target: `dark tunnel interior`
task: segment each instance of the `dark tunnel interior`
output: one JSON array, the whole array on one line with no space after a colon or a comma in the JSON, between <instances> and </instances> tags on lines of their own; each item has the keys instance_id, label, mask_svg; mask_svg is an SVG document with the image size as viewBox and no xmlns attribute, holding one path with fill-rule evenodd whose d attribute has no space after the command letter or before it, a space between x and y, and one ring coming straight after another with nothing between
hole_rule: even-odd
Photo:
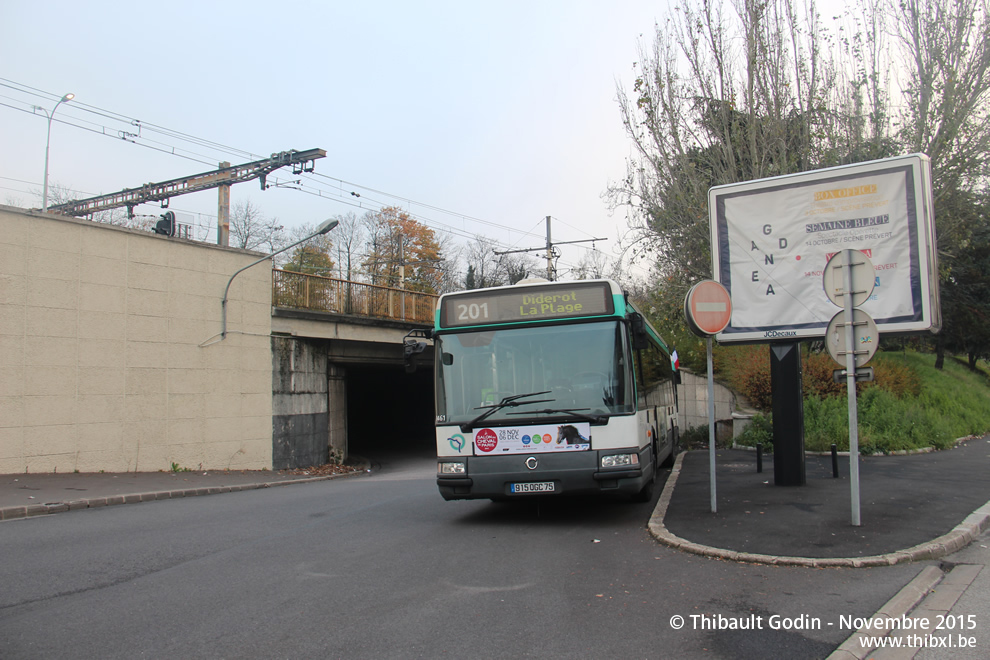
<instances>
[{"instance_id":1,"label":"dark tunnel interior","mask_svg":"<svg viewBox=\"0 0 990 660\"><path fill-rule=\"evenodd\" d=\"M348 454L370 458L379 458L384 455L401 454L432 455L435 451L434 408L434 386L432 368L422 366L410 375L400 366L364 366L348 365L346 374L347 392Z\"/></svg>"}]
</instances>

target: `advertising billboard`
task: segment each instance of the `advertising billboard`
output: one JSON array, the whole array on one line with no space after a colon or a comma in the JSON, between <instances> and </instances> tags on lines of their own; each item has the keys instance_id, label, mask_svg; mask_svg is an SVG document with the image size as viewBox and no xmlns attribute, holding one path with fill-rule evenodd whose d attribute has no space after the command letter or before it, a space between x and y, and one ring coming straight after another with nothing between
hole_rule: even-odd
<instances>
[{"instance_id":1,"label":"advertising billboard","mask_svg":"<svg viewBox=\"0 0 990 660\"><path fill-rule=\"evenodd\" d=\"M873 318L882 334L908 334L926 331L936 332L941 327L929 159L923 153L718 187L709 190L713 269L713 278L730 292L733 312L729 325L716 337L719 342L762 342L795 341L824 337L829 321L839 309L830 301L823 288L823 270L830 257L844 248L862 250L873 262L876 278L874 292L861 307Z\"/></svg>"}]
</instances>

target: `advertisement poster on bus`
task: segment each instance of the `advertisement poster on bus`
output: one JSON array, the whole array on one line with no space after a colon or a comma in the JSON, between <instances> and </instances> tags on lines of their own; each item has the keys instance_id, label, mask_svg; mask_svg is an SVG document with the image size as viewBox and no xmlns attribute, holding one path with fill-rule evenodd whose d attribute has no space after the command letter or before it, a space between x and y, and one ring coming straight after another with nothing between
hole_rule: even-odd
<instances>
[{"instance_id":1,"label":"advertisement poster on bus","mask_svg":"<svg viewBox=\"0 0 990 660\"><path fill-rule=\"evenodd\" d=\"M837 309L823 291L822 271L832 255L846 248L863 251L875 266L875 288L872 296L861 306L876 322L881 333L905 333L939 330L940 318L929 161L922 153L877 161L712 188L709 193L714 278L730 292L733 310L730 323L717 337L719 342L770 342L822 337Z\"/></svg>"},{"instance_id":2,"label":"advertisement poster on bus","mask_svg":"<svg viewBox=\"0 0 990 660\"><path fill-rule=\"evenodd\" d=\"M530 425L510 427L483 428L475 432L474 437L475 455L484 455L578 451L590 450L590 424L586 422L546 425Z\"/></svg>"}]
</instances>

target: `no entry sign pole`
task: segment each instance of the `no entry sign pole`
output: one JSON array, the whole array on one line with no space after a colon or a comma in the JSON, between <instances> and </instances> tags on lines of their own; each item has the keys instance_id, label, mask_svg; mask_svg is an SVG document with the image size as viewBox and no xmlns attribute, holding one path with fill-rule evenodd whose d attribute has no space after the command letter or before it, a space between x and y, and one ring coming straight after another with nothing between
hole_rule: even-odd
<instances>
[{"instance_id":1,"label":"no entry sign pole","mask_svg":"<svg viewBox=\"0 0 990 660\"><path fill-rule=\"evenodd\" d=\"M707 402L709 426L709 456L710 504L712 513L717 513L716 483L715 426L715 415L713 369L712 339L709 335L706 339L707 347Z\"/></svg>"},{"instance_id":2,"label":"no entry sign pole","mask_svg":"<svg viewBox=\"0 0 990 660\"><path fill-rule=\"evenodd\" d=\"M714 379L713 381L712 336L724 330L727 326L731 317L732 306L728 291L720 283L710 280L705 280L692 287L685 298L685 316L689 327L695 335L706 337L707 347L707 366L708 392L707 401L709 428L709 469L711 512L717 514L716 480Z\"/></svg>"}]
</instances>

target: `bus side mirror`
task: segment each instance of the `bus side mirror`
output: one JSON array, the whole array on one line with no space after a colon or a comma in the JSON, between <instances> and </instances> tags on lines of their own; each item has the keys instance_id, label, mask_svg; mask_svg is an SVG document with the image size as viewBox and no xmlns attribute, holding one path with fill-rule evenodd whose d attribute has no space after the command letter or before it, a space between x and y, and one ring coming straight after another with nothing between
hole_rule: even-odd
<instances>
[{"instance_id":1,"label":"bus side mirror","mask_svg":"<svg viewBox=\"0 0 990 660\"><path fill-rule=\"evenodd\" d=\"M631 343L633 350L641 350L649 347L648 335L644 318L641 314L635 313L630 316Z\"/></svg>"},{"instance_id":2,"label":"bus side mirror","mask_svg":"<svg viewBox=\"0 0 990 660\"><path fill-rule=\"evenodd\" d=\"M403 340L403 362L406 373L414 373L417 367L415 359L416 355L423 352L427 346L426 342L416 340L417 338L432 339L433 334L431 330L415 329L406 334Z\"/></svg>"},{"instance_id":3,"label":"bus side mirror","mask_svg":"<svg viewBox=\"0 0 990 660\"><path fill-rule=\"evenodd\" d=\"M423 352L427 345L426 343L407 339L403 345L403 360L406 373L414 373L416 369L415 355Z\"/></svg>"}]
</instances>

